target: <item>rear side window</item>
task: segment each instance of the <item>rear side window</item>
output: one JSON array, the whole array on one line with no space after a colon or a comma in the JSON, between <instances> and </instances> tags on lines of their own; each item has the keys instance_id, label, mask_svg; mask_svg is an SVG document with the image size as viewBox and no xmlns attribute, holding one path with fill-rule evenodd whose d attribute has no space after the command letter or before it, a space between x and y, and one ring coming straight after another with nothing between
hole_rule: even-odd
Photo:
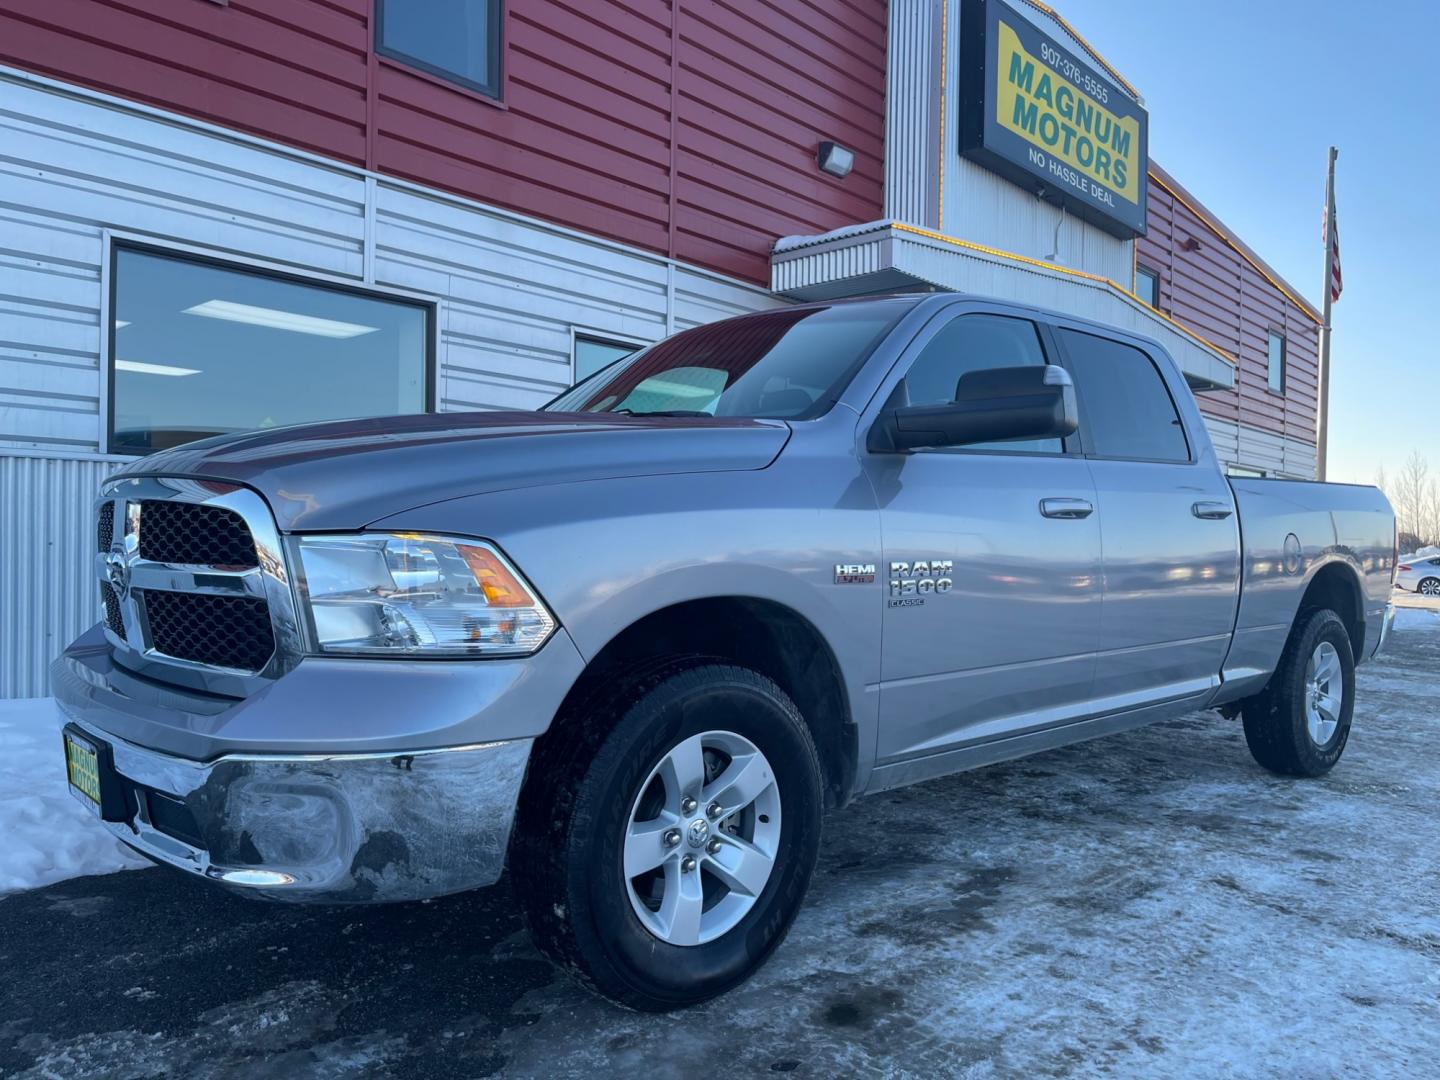
<instances>
[{"instance_id":1,"label":"rear side window","mask_svg":"<svg viewBox=\"0 0 1440 1080\"><path fill-rule=\"evenodd\" d=\"M1087 435L1092 453L1100 457L1186 462L1191 458L1181 419L1160 372L1147 354L1132 346L1095 335L1066 329L1058 330L1080 395L1081 431Z\"/></svg>"}]
</instances>

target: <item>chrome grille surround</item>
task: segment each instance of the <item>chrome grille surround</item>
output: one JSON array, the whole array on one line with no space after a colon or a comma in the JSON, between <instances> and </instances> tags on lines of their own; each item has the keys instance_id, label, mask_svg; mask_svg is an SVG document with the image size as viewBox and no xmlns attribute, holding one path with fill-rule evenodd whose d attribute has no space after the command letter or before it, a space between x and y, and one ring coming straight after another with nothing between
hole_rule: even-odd
<instances>
[{"instance_id":1,"label":"chrome grille surround","mask_svg":"<svg viewBox=\"0 0 1440 1080\"><path fill-rule=\"evenodd\" d=\"M165 682L232 697L246 697L294 667L303 652L296 606L280 537L269 508L257 493L234 484L183 478L143 477L107 481L97 503L97 515L107 508L113 513L110 550L95 554L95 578L111 587L123 618L123 634L116 633L107 620L106 636L115 648L115 660L138 673ZM158 649L147 618L143 595L151 591L250 599L264 603L268 609L275 649L258 670L218 667L168 655ZM156 501L188 503L223 509L240 516L254 541L256 565L247 568L158 562L141 557L139 540L143 527L142 503Z\"/></svg>"}]
</instances>

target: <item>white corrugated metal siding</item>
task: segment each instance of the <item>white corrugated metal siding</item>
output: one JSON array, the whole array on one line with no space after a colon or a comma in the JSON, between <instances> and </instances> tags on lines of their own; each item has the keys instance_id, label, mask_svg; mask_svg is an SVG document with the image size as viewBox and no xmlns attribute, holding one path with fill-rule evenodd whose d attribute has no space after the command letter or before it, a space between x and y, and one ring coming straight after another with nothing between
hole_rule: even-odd
<instances>
[{"instance_id":1,"label":"white corrugated metal siding","mask_svg":"<svg viewBox=\"0 0 1440 1080\"><path fill-rule=\"evenodd\" d=\"M939 145L941 26L944 0L891 0L888 9L885 175L885 216L930 228L939 228Z\"/></svg>"},{"instance_id":2,"label":"white corrugated metal siding","mask_svg":"<svg viewBox=\"0 0 1440 1080\"><path fill-rule=\"evenodd\" d=\"M1248 469L1259 469L1272 476L1295 479L1315 479L1317 453L1315 445L1230 421L1206 416L1206 423L1219 458L1226 465L1238 465Z\"/></svg>"},{"instance_id":3,"label":"white corrugated metal siding","mask_svg":"<svg viewBox=\"0 0 1440 1080\"><path fill-rule=\"evenodd\" d=\"M1101 275L1129 288L1132 283L1132 245L1072 216L1063 217L1058 207L959 155L958 85L961 43L959 0L893 0L889 6L886 141L886 217L1033 258L1044 258L1057 251L1061 265ZM1068 40L1066 31L1036 8L1027 8L1024 15L1043 25L1060 40ZM945 101L942 132L941 98ZM944 38L942 83L942 25Z\"/></svg>"},{"instance_id":4,"label":"white corrugated metal siding","mask_svg":"<svg viewBox=\"0 0 1440 1080\"><path fill-rule=\"evenodd\" d=\"M20 73L0 70L0 400L0 698L43 694L49 658L98 617L90 560L94 529L88 519L93 492L114 463L97 459L102 435L102 270L107 232L350 281L425 293L438 304L438 404L442 410L534 407L569 385L572 328L647 341L677 329L783 303L765 290L655 255L124 102Z\"/></svg>"},{"instance_id":5,"label":"white corrugated metal siding","mask_svg":"<svg viewBox=\"0 0 1440 1080\"><path fill-rule=\"evenodd\" d=\"M1058 207L1037 197L1034 193L959 155L959 110L951 107L945 117L941 232L1031 258L1045 259L1056 251L1061 265L1103 276L1129 288L1133 271L1132 241L1122 240L1073 216L1062 216ZM951 5L947 21L946 86L958 86L961 53L960 0L947 0ZM1034 6L1027 6L1021 16L1039 25L1067 46L1070 37L1063 27ZM1101 70L1100 74L1122 95L1127 92ZM950 103L959 99L953 91L948 94Z\"/></svg>"},{"instance_id":6,"label":"white corrugated metal siding","mask_svg":"<svg viewBox=\"0 0 1440 1080\"><path fill-rule=\"evenodd\" d=\"M45 692L48 664L64 645L99 619L98 586L91 566L96 532L91 503L102 479L118 467L115 461L6 456L0 450L0 698L31 696Z\"/></svg>"}]
</instances>

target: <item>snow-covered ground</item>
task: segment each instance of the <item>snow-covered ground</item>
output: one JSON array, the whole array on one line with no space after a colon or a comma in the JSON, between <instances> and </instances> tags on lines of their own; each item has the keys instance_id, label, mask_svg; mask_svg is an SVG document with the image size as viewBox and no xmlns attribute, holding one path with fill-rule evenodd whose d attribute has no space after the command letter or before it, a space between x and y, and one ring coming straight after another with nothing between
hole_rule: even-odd
<instances>
[{"instance_id":1,"label":"snow-covered ground","mask_svg":"<svg viewBox=\"0 0 1440 1080\"><path fill-rule=\"evenodd\" d=\"M150 865L119 844L68 791L57 710L52 699L0 700L0 896L81 875L104 873Z\"/></svg>"}]
</instances>

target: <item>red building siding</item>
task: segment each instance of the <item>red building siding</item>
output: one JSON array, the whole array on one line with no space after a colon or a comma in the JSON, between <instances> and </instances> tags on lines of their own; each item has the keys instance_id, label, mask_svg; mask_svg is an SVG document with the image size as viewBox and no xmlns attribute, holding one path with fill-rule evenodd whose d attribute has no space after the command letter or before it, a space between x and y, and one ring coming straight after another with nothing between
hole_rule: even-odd
<instances>
[{"instance_id":1,"label":"red building siding","mask_svg":"<svg viewBox=\"0 0 1440 1080\"><path fill-rule=\"evenodd\" d=\"M1311 444L1315 443L1319 316L1281 279L1172 178L1152 163L1147 215L1148 234L1137 241L1136 262L1160 273L1160 309L1237 358L1236 386L1231 390L1200 393L1197 398L1204 413ZM1272 328L1283 332L1287 343L1285 391L1278 395L1268 387L1268 333Z\"/></svg>"},{"instance_id":2,"label":"red building siding","mask_svg":"<svg viewBox=\"0 0 1440 1080\"><path fill-rule=\"evenodd\" d=\"M821 231L882 216L885 0L516 0L506 5L501 104L372 52L372 0L232 0L227 6L192 0L0 0L0 62L121 95L747 278L766 281L770 246L778 236ZM842 181L818 172L815 148L832 138L857 151L855 171Z\"/></svg>"}]
</instances>

